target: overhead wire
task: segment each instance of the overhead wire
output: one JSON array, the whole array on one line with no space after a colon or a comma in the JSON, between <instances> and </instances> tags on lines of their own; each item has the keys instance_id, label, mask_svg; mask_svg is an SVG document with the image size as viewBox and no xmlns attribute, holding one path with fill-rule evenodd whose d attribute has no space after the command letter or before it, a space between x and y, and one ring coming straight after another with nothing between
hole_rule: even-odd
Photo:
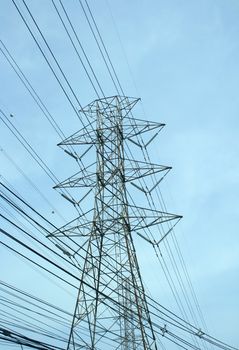
<instances>
[{"instance_id":1,"label":"overhead wire","mask_svg":"<svg viewBox=\"0 0 239 350\"><path fill-rule=\"evenodd\" d=\"M1 240L0 243L2 244L6 247L13 251L19 255L24 257L29 261L30 261L35 264L38 265L38 264L33 260L29 258L28 258L21 253L16 250L5 243L4 244ZM162 330L162 327L157 324L153 323L156 328L158 328ZM3 234L4 231L0 229L0 230ZM8 235L9 235L6 231L4 232ZM115 302L114 300L113 302L117 304L116 300ZM62 279L59 275L58 278ZM40 267L43 268L42 265L40 265L38 266L42 266ZM30 250L32 250L31 247ZM108 307L110 307L109 304ZM102 302L104 303L103 300ZM76 276L75 278L77 278ZM77 288L76 286L75 288Z\"/></svg>"},{"instance_id":2,"label":"overhead wire","mask_svg":"<svg viewBox=\"0 0 239 350\"><path fill-rule=\"evenodd\" d=\"M123 92L123 90L118 78L116 72L109 55L104 43L102 37L100 33L96 22L95 21L89 6L87 6L88 8L92 19L98 34L104 50L109 61L109 66L107 61L105 58L103 51L100 46L99 42L94 31L93 26L92 26L86 11L81 0L78 0L80 4L86 18L88 24L96 42L98 48L100 52L104 62L106 66L111 79L113 83L115 88L118 95L120 94L119 89L120 89L121 92ZM118 86L117 85L114 79L114 75L115 76ZM111 71L110 66L111 66L113 73Z\"/></svg>"},{"instance_id":3,"label":"overhead wire","mask_svg":"<svg viewBox=\"0 0 239 350\"><path fill-rule=\"evenodd\" d=\"M26 139L18 130L10 120L6 114L2 109L0 109L0 113L6 118L4 119L0 114L0 119L4 124L11 132L17 139L25 149L37 163L42 169L51 179L54 183L60 182L59 181L50 169L46 164L40 157Z\"/></svg>"},{"instance_id":4,"label":"overhead wire","mask_svg":"<svg viewBox=\"0 0 239 350\"><path fill-rule=\"evenodd\" d=\"M221 346L219 343L220 346L219 347L223 349L229 349L227 347ZM20 255L23 255L12 248L11 249L16 252ZM30 259L33 263L37 263L36 262ZM197 347L193 347L195 349L200 349ZM7 246L5 243L3 244L6 246ZM178 336L177 339L180 339ZM156 326L158 327L157 323ZM168 330L167 333L169 333ZM60 278L59 275L58 277ZM76 276L75 278L77 278ZM75 288L77 288L76 286ZM193 346L189 346L191 347ZM1 243L2 245L2 242ZM217 345L218 347L218 344Z\"/></svg>"},{"instance_id":5,"label":"overhead wire","mask_svg":"<svg viewBox=\"0 0 239 350\"><path fill-rule=\"evenodd\" d=\"M53 211L55 213L65 222L66 222L66 220L60 212L55 207L43 193L39 188L30 178L16 163L8 153L1 146L0 144L0 151L6 158L15 168L23 177L30 185L40 196L49 206Z\"/></svg>"},{"instance_id":6,"label":"overhead wire","mask_svg":"<svg viewBox=\"0 0 239 350\"><path fill-rule=\"evenodd\" d=\"M33 262L34 264L34 261ZM76 288L77 288L77 287L76 286Z\"/></svg>"},{"instance_id":7,"label":"overhead wire","mask_svg":"<svg viewBox=\"0 0 239 350\"><path fill-rule=\"evenodd\" d=\"M2 40L0 40L0 44L2 45L2 47L0 46L0 51L4 57L18 77L33 99L40 109L59 137L62 139L66 138L66 137L62 130L59 126L50 112L38 94L35 89L18 64L11 53Z\"/></svg>"},{"instance_id":8,"label":"overhead wire","mask_svg":"<svg viewBox=\"0 0 239 350\"><path fill-rule=\"evenodd\" d=\"M73 47L76 54L80 61L81 65L82 65L87 76L95 92L97 97L100 98L100 96L85 65L75 44L72 38L58 9L56 5L54 0L52 0L52 3L57 14L60 20L69 39ZM59 0L60 3L66 18L71 28L84 56L92 74L100 91L103 97L104 96L105 98L102 88L98 79L91 64L79 38L74 28L67 12L61 0Z\"/></svg>"},{"instance_id":9,"label":"overhead wire","mask_svg":"<svg viewBox=\"0 0 239 350\"><path fill-rule=\"evenodd\" d=\"M102 39L102 37L100 33L97 25L91 10L87 1L87 0L85 2L86 4L92 20L94 24L101 41L101 43L103 46L108 59L110 62L111 66L113 69L118 83L119 83L121 90L122 94L124 95L123 89L122 88L119 82L119 80L113 66L111 61L107 50ZM190 312L194 320L194 311L192 311L191 303L187 296L185 288L181 278L179 274L179 271L176 264L174 259L173 265L176 272L176 274L179 284L181 288L187 304ZM79 0L80 3L83 11L86 17L92 33L94 33L94 31L91 25L88 17L81 0ZM171 258L172 260L172 254L171 249L168 244L170 260ZM95 35L93 34L99 48L100 48L98 41ZM103 52L100 49L101 54L104 56ZM165 267L167 269L166 263L164 261ZM180 300L180 298L177 297L177 300ZM176 292L176 288L174 287L175 292L174 293ZM185 309L183 313L185 316ZM174 285L174 281L171 281L173 284ZM169 287L172 288L172 287L173 286ZM149 203L150 205L150 200Z\"/></svg>"},{"instance_id":10,"label":"overhead wire","mask_svg":"<svg viewBox=\"0 0 239 350\"><path fill-rule=\"evenodd\" d=\"M16 138L28 153L40 167L45 173L52 181L56 186L60 181L46 163L39 155L31 145L22 134L10 120L7 115L8 114L4 113L2 109L0 109L0 119L9 130ZM64 195L64 191L73 203L74 202L76 201L74 199L66 188L61 191ZM75 208L78 212L79 214L79 209L76 205Z\"/></svg>"},{"instance_id":11,"label":"overhead wire","mask_svg":"<svg viewBox=\"0 0 239 350\"><path fill-rule=\"evenodd\" d=\"M153 301L155 302L154 299Z\"/></svg>"},{"instance_id":12,"label":"overhead wire","mask_svg":"<svg viewBox=\"0 0 239 350\"><path fill-rule=\"evenodd\" d=\"M16 61L13 57L4 43L0 40L1 45L3 46L4 50L0 47L0 50L5 58L19 78L38 106L57 134L63 141L66 137L64 133L57 123L52 115L40 97L19 66ZM71 145L67 145L65 152L74 157L82 173L85 174L85 169L84 165L82 161L82 156L79 158L74 149ZM31 182L31 186L33 186L36 191L36 186ZM23 172L22 170L21 168L21 172ZM18 169L19 172L19 166Z\"/></svg>"},{"instance_id":13,"label":"overhead wire","mask_svg":"<svg viewBox=\"0 0 239 350\"><path fill-rule=\"evenodd\" d=\"M23 1L27 9L31 16L31 17L36 25L39 31L39 28L36 23L36 22L29 11L28 7L27 7L25 2ZM41 36L42 36L45 43L46 43L46 42L43 36L42 35L41 30L40 32ZM50 49L48 45L47 43L48 50L49 49ZM87 3L88 8L89 10L89 6ZM98 27L97 29L97 30L99 34ZM92 17L92 14L90 11L91 15ZM52 53L51 49L50 52ZM94 22L96 25L95 21ZM101 40L102 42L102 37ZM59 65L58 66L59 68Z\"/></svg>"},{"instance_id":14,"label":"overhead wire","mask_svg":"<svg viewBox=\"0 0 239 350\"><path fill-rule=\"evenodd\" d=\"M119 81L118 77L116 73L113 65L101 35L98 27L87 0L85 0L87 7L99 37L102 45L106 54L108 60L109 60L111 67L112 68L116 79L120 87L122 93L124 96L124 93ZM194 312L192 309L191 303L187 296L186 291L178 270L177 265L174 261L174 265L176 269L176 276L180 276L178 277L179 285L181 286L183 293L184 296L190 312L191 313L193 318L196 316L194 316ZM92 32L102 55L103 57L103 53L100 47L98 41L94 33L94 31L91 25L87 14L85 10L81 0L79 0L80 3L89 25ZM197 310L204 325L205 325L205 321L203 320L202 313L199 308L199 304L195 300L195 291L193 294L193 299L195 302ZM186 277L187 281L189 277L187 272L185 272ZM171 250L170 250L169 254L173 257ZM168 247L170 249L169 244ZM184 269L185 271L185 266ZM189 284L190 286L190 281Z\"/></svg>"}]
</instances>

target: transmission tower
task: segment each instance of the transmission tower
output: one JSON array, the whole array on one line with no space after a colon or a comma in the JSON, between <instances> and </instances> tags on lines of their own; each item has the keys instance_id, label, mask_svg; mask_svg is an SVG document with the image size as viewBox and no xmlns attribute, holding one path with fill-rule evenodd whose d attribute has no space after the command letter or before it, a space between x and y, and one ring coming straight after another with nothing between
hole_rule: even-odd
<instances>
[{"instance_id":1,"label":"transmission tower","mask_svg":"<svg viewBox=\"0 0 239 350\"><path fill-rule=\"evenodd\" d=\"M122 96L115 96L96 100L80 111L86 125L80 130L59 144L65 151L77 161L81 168L79 172L56 186L64 197L74 204L79 213L76 219L52 233L52 237L61 237L62 244L58 246L76 265L79 269L80 282L71 328L67 350L89 349L152 350L158 349L155 335L134 246L133 235L136 234L152 245L157 245L170 230L162 227L170 221L178 222L179 216L136 205L134 201L138 195L130 196L128 189L129 185L144 196L149 196L171 167L153 164L147 161L135 160L130 152L130 145L137 148L140 152L150 144L162 128L163 124L132 118L131 110L139 100ZM149 232L153 226L157 226L162 234L157 240ZM68 192L69 188L81 190L80 198L76 200ZM154 177L154 181L150 187L146 184L145 179ZM83 149L76 153L72 147L78 145Z\"/></svg>"}]
</instances>

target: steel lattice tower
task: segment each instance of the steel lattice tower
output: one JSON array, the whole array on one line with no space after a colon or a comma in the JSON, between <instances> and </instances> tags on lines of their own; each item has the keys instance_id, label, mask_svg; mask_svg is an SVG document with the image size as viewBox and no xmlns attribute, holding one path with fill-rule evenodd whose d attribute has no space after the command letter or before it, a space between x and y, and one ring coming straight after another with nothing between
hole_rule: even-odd
<instances>
[{"instance_id":1,"label":"steel lattice tower","mask_svg":"<svg viewBox=\"0 0 239 350\"><path fill-rule=\"evenodd\" d=\"M85 107L81 112L88 121L88 125L59 144L62 147L80 145L87 148L82 153L82 157L66 149L67 153L83 164L83 159L93 149L96 155L95 159L90 165L82 167L81 171L56 186L60 189L75 188L87 190L83 198L89 209L82 209L81 203L63 193L62 195L82 210L77 219L51 234L62 238L62 242L71 236L72 241L81 240L81 249L84 254L84 258L79 258L78 251L73 243L66 249L63 245L59 247L78 266L81 281L77 297L67 350L90 349L111 349L154 350L158 349L138 264L132 235L134 232L152 244L159 244L150 240L143 232L153 225L160 225L171 220L178 220L179 216L136 206L128 202L127 183L131 183L137 189L145 192L153 190L170 168L162 166L127 158L125 150L125 143L129 142L140 148L147 146L163 126L163 124L135 119L129 116L132 109L139 99L117 96L97 100ZM137 181L150 175L161 174L160 178L152 188L141 188ZM143 146L138 142L138 137L153 131L153 135Z\"/></svg>"}]
</instances>

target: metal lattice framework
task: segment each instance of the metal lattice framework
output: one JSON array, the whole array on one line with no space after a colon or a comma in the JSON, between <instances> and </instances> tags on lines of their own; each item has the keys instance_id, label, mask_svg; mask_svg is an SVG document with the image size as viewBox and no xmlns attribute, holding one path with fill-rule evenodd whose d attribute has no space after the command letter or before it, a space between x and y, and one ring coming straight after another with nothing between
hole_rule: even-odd
<instances>
[{"instance_id":1,"label":"metal lattice framework","mask_svg":"<svg viewBox=\"0 0 239 350\"><path fill-rule=\"evenodd\" d=\"M52 233L52 237L62 237L63 244L65 238L71 238L72 245L58 247L73 261L78 265L81 279L69 339L68 350L89 349L157 349L157 345L138 264L133 239L133 233L137 234L151 244L158 244L162 238L154 239L146 233L152 226L160 227L169 221L178 222L179 216L136 205L129 198L127 186L132 185L135 190L146 195L151 193L170 169L170 167L154 164L145 161L132 159L127 156L125 148L127 143L133 145L140 150L149 145L164 125L159 123L140 120L131 117L131 110L139 99L117 96L97 100L85 107L81 112L88 121L88 125L58 144L81 165L81 171L56 186L60 191L70 188L81 191L81 197L76 200L62 192L63 196L75 205L80 214L77 218L60 229ZM158 180L149 186L143 186L141 180L148 178L153 175ZM79 145L83 148L80 156L66 147ZM78 239L81 243L81 259L74 242ZM168 234L171 229L166 229L164 236Z\"/></svg>"}]
</instances>

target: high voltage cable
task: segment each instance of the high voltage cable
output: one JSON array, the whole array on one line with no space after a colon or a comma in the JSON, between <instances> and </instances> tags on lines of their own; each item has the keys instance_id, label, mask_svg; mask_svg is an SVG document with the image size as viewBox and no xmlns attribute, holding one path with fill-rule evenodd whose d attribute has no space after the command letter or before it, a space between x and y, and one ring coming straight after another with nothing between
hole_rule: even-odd
<instances>
[{"instance_id":1,"label":"high voltage cable","mask_svg":"<svg viewBox=\"0 0 239 350\"><path fill-rule=\"evenodd\" d=\"M97 31L97 32L106 54L112 68L117 81L123 94L124 94L123 90L121 86L118 78L111 60L109 56L108 52L103 41L102 37L100 33L97 25L91 10L87 1L88 0L84 0L86 4L92 20ZM80 3L83 11L86 17L88 23L92 32L97 43L97 45L104 59L104 55L101 49L100 48L99 43L95 35L94 36L94 31L91 25L88 17L81 0L79 0ZM186 301L187 303L190 302L185 295ZM106 60L104 60L107 66L108 69L108 66L106 62ZM189 308L190 312L192 311L190 310L191 306L189 306ZM171 247L170 249L170 255L171 253ZM177 265L175 263L175 265L177 269ZM183 294L185 293L183 289ZM113 76L112 79L114 82ZM182 286L184 286L183 284ZM181 282L180 283L181 285Z\"/></svg>"},{"instance_id":2,"label":"high voltage cable","mask_svg":"<svg viewBox=\"0 0 239 350\"><path fill-rule=\"evenodd\" d=\"M2 242L0 242L2 244L6 247L13 251L19 255L24 257L28 260L32 262L37 265L41 266L41 268L43 268L42 266L38 264L33 260L25 257L24 255L17 251L13 248L12 248L8 245ZM158 325L153 322L153 324L155 327L160 329L160 332L156 330L156 333L159 333L157 334L162 335L163 327ZM0 230L1 232L6 234L10 236L7 232L1 229ZM111 300L115 303L118 304L118 302L114 300ZM198 348L192 347L195 349L200 349ZM58 278L62 279L59 275ZM107 295L106 297L109 299L110 299ZM31 248L28 249L32 250ZM74 278L78 279L77 277ZM181 346L180 344L177 345ZM55 264L52 262L51 262L51 263ZM76 287L75 287L76 289L78 288ZM102 303L104 303L103 300ZM171 339L169 338L168 338L169 340ZM12 237L14 240L13 236ZM101 294L103 294L102 292ZM109 308L109 305L108 306ZM167 332L168 334L168 331Z\"/></svg>"},{"instance_id":3,"label":"high voltage cable","mask_svg":"<svg viewBox=\"0 0 239 350\"><path fill-rule=\"evenodd\" d=\"M69 81L59 63L55 55L49 45L37 23L28 6L25 1L26 0L22 0L23 4L24 4L27 11L30 17L38 31L42 39L54 60L66 83L75 99L80 107L81 107L81 104ZM14 3L15 5L15 2L16 1L12 0ZM77 114L78 116L78 113Z\"/></svg>"},{"instance_id":4,"label":"high voltage cable","mask_svg":"<svg viewBox=\"0 0 239 350\"><path fill-rule=\"evenodd\" d=\"M24 0L22 0L23 3L26 8L27 11L42 39L50 53L55 63L62 75L65 81L71 92L86 118L90 126L92 124L91 123L83 109L81 104L72 87L69 82L54 54L47 41L37 23L29 8ZM33 33L24 16L21 11L17 5L15 0L12 0L13 3L23 21L31 35L33 39L37 45L40 51L47 63L53 74L57 80L64 93L71 105L76 114L83 126L84 129L86 127L85 126L80 117L78 111L73 104L66 91L60 81L52 66L43 51L39 43Z\"/></svg>"},{"instance_id":5,"label":"high voltage cable","mask_svg":"<svg viewBox=\"0 0 239 350\"><path fill-rule=\"evenodd\" d=\"M27 259L35 264L40 265L38 264L34 261L28 258ZM16 252L20 255L22 256L22 254L11 248L11 250L15 251ZM62 279L62 278L58 276L58 278ZM41 266L40 264L41 268L44 268ZM2 243L5 245L7 244ZM51 262L51 263L55 264L52 262ZM55 275L54 272L53 274ZM69 283L68 281L67 283ZM76 286L75 288L77 288ZM30 249L31 251L31 248Z\"/></svg>"},{"instance_id":6,"label":"high voltage cable","mask_svg":"<svg viewBox=\"0 0 239 350\"><path fill-rule=\"evenodd\" d=\"M43 51L40 45L34 35L26 20L21 12L19 8L14 0L12 0L12 1L23 21L27 27L32 37L40 50L48 65L58 82L71 105L77 115L83 126L84 129L86 127L79 116L78 112L65 90L53 68ZM81 109L82 109L82 106L79 100L73 90L68 80L65 75L56 58L39 27L24 0L22 0L31 18L35 25L43 40L51 54L52 58L53 57L54 61L62 74L64 79L66 82L72 93ZM86 114L84 113L89 124L90 126L91 124Z\"/></svg>"},{"instance_id":7,"label":"high voltage cable","mask_svg":"<svg viewBox=\"0 0 239 350\"><path fill-rule=\"evenodd\" d=\"M156 303L153 299L152 300ZM45 229L44 228L44 230L45 230Z\"/></svg>"},{"instance_id":8,"label":"high voltage cable","mask_svg":"<svg viewBox=\"0 0 239 350\"><path fill-rule=\"evenodd\" d=\"M0 151L17 170L25 179L35 190L42 198L51 208L58 216L62 218L65 223L66 221L66 220L62 215L46 197L34 183L26 174L16 163L4 149L3 149L0 144Z\"/></svg>"},{"instance_id":9,"label":"high voltage cable","mask_svg":"<svg viewBox=\"0 0 239 350\"><path fill-rule=\"evenodd\" d=\"M52 72L67 99L71 106L81 123L84 129L87 131L85 125L79 115L78 111L74 105L66 91L48 59L36 38L18 6L17 5L15 0L12 0L13 3L16 9L23 21L36 44L44 58L48 66ZM22 0L31 18L39 33L50 53L53 59L61 73L67 85L75 98L78 105L81 109L85 116L89 125L91 125L91 123L88 117L84 111L80 102L78 98L72 88L68 80L61 67L44 36L37 23L24 0ZM91 137L90 133L88 137Z\"/></svg>"},{"instance_id":10,"label":"high voltage cable","mask_svg":"<svg viewBox=\"0 0 239 350\"><path fill-rule=\"evenodd\" d=\"M31 234L16 224L0 213L0 217L1 217L13 226L32 239L48 250L62 259L69 264L74 267L77 267L74 264L63 256L61 255L44 243L42 242Z\"/></svg>"},{"instance_id":11,"label":"high voltage cable","mask_svg":"<svg viewBox=\"0 0 239 350\"><path fill-rule=\"evenodd\" d=\"M14 224L9 220L7 218L7 221L11 223L15 226L19 228L18 226ZM6 219L3 215L0 214L2 217ZM21 231L24 231L22 232L26 233L22 228ZM54 253L58 255L60 254ZM18 243L20 244L19 240ZM27 234L29 235L28 232ZM30 236L32 237L31 234ZM49 247L48 249L50 249ZM2 195L1 194L1 196L2 196ZM40 243L41 243L41 242L40 241ZM54 251L53 250L53 252L54 252ZM73 264L73 266L74 266L74 265Z\"/></svg>"},{"instance_id":12,"label":"high voltage cable","mask_svg":"<svg viewBox=\"0 0 239 350\"><path fill-rule=\"evenodd\" d=\"M61 309L58 309L60 308L56 306L48 303L49 302L46 302L40 299L35 297L35 296L30 295L27 293L23 291L20 291L20 290L1 281L0 280L0 284L6 285L8 289L9 288L14 290L18 290L16 291L24 295L26 295L31 298L38 301L39 302L45 304L43 305L47 305L53 308L54 309L59 310L59 311L64 313L65 314L70 315L72 317L73 315L66 311Z\"/></svg>"},{"instance_id":13,"label":"high voltage cable","mask_svg":"<svg viewBox=\"0 0 239 350\"><path fill-rule=\"evenodd\" d=\"M6 307L14 312L14 315L19 314L24 316L23 320L24 318L26 326L27 324L33 328L31 329L37 329L41 332L45 330L41 327L46 325L47 329L47 333L45 333L45 336L63 341L67 341L63 337L58 335L57 337L56 332L60 331L59 330L58 328L49 324L49 321L54 321L55 326L60 321L48 315L47 318L45 315L38 311L31 310L31 309L12 301L9 301L5 300L6 304L5 303L0 301L0 304L5 307ZM32 313L36 314L36 318L25 313L30 311ZM43 317L41 316L45 316L46 320L48 323L41 321L40 317ZM67 337L67 332L66 334L63 330L61 330L61 334L65 334ZM35 325L34 321L38 321L39 326ZM25 320L26 316L29 320L29 322ZM17 309L20 307L20 309L24 310L24 312ZM7 313L6 309L3 313ZM62 322L59 323L62 325Z\"/></svg>"},{"instance_id":14,"label":"high voltage cable","mask_svg":"<svg viewBox=\"0 0 239 350\"><path fill-rule=\"evenodd\" d=\"M26 0L22 0L23 3L27 11L42 39L50 53L54 61L72 94L78 104L79 107L83 110L82 106L68 79L65 74L48 43L46 39L38 25L35 19L25 1ZM82 123L82 121L76 108L73 104L67 93L56 74L40 45L34 35L31 29L19 8L16 3L15 0L12 0L12 1L23 21L27 27L33 39L37 45L52 72L60 85L65 95L70 103L78 118L81 122ZM84 113L86 117L89 124L91 124L90 120L88 118L85 113ZM84 123L83 126L84 127L85 127Z\"/></svg>"},{"instance_id":15,"label":"high voltage cable","mask_svg":"<svg viewBox=\"0 0 239 350\"><path fill-rule=\"evenodd\" d=\"M154 300L154 302L155 302L155 301ZM185 322L185 321L184 320L184 322Z\"/></svg>"},{"instance_id":16,"label":"high voltage cable","mask_svg":"<svg viewBox=\"0 0 239 350\"><path fill-rule=\"evenodd\" d=\"M23 302L29 304L31 308L27 310L37 314L39 313L32 308L32 306L37 308L41 310L46 312L46 314L39 314L39 315L43 316L47 318L52 316L47 315L49 314L55 316L59 318L58 320L54 319L55 320L61 324L65 324L65 322L71 323L70 322L70 320L65 318L54 312L36 304L30 301L23 298L24 297L17 296L9 292L6 294L14 297L21 301L21 304L14 304L21 308L25 309L25 308L22 303ZM4 298L3 300L1 297L1 300L5 301L10 304L14 302L10 299ZM0 290L3 291L5 291L1 288Z\"/></svg>"},{"instance_id":17,"label":"high voltage cable","mask_svg":"<svg viewBox=\"0 0 239 350\"><path fill-rule=\"evenodd\" d=\"M102 36L100 32L97 24L91 10L89 5L87 1L88 0L85 0L85 2L89 11L91 17L93 21L95 27L98 34L104 50L107 58L112 69L114 75L119 87L122 94L124 95L124 92L122 86L120 82L114 66L111 59L109 55L109 53L104 43ZM82 6L82 0L78 0L81 4ZM85 14L85 11L84 12Z\"/></svg>"},{"instance_id":18,"label":"high voltage cable","mask_svg":"<svg viewBox=\"0 0 239 350\"><path fill-rule=\"evenodd\" d=\"M11 285L10 284L0 280L0 285L6 288L4 289L7 290L9 289L15 292L13 295L17 295L16 293L20 294L27 298L32 299L40 304L44 304L43 305L48 307L51 309L59 311L59 312L69 316L73 316L72 315L69 311L64 310L58 306L55 305L33 295L29 293ZM7 292L8 294L11 292Z\"/></svg>"},{"instance_id":19,"label":"high voltage cable","mask_svg":"<svg viewBox=\"0 0 239 350\"><path fill-rule=\"evenodd\" d=\"M166 246L166 249L169 256L171 263L176 275L179 285L182 288L181 280L180 282L181 277L178 277L177 266L173 257L170 245L169 246L167 236L164 241L168 242L167 243L167 247L165 242L162 243ZM173 280L166 264L163 260L166 269L171 280L171 283L169 283L171 290L174 289L174 295L177 295L176 299L177 303L180 302L180 306L181 305L179 309L182 310L183 308L183 312L181 311L183 315L187 318L186 312L179 296ZM146 197L150 208L152 208L152 206L156 209L151 193L150 194L150 201L148 197ZM150 160L150 159L147 152L147 148L145 147L146 156L148 160L149 162ZM183 292L186 301L188 304L188 298L185 294L184 289ZM168 224L170 230L173 229L171 228L173 227ZM163 236L165 233L163 228L162 226ZM157 254L156 255L159 260L160 260ZM159 251L159 252L161 256L161 251ZM189 309L191 313L190 306L189 308ZM163 269L164 273L166 272ZM153 179L154 175L152 175ZM156 190L157 192L157 188L156 186ZM144 179L141 180L144 181Z\"/></svg>"},{"instance_id":20,"label":"high voltage cable","mask_svg":"<svg viewBox=\"0 0 239 350\"><path fill-rule=\"evenodd\" d=\"M0 109L0 113L6 118L4 119L0 114L0 119L11 132L17 139L27 151L43 170L51 179L54 183L60 182L42 159L40 157L29 143L25 138L17 129L9 119L2 109ZM7 119L8 123L4 120Z\"/></svg>"},{"instance_id":21,"label":"high voltage cable","mask_svg":"<svg viewBox=\"0 0 239 350\"><path fill-rule=\"evenodd\" d=\"M3 217L3 216L2 215L2 217ZM18 243L19 243L19 242L18 241Z\"/></svg>"},{"instance_id":22,"label":"high voltage cable","mask_svg":"<svg viewBox=\"0 0 239 350\"><path fill-rule=\"evenodd\" d=\"M163 256L160 250L159 251L161 258L161 260L159 257L156 251L157 246L156 245L156 249L154 245L154 248L156 255L165 275L166 279L169 284L171 290L179 307L179 309L182 313L183 316L189 321L184 307L179 296L178 292L167 265ZM148 203L150 208L152 208L152 204L147 197ZM171 260L172 252L171 254L171 249L169 246L170 258ZM176 276L179 282L179 285L182 287L181 283L178 278L177 273ZM187 302L187 298L183 289L184 296ZM143 187L147 189L147 186L145 182ZM153 206L156 210L156 207L153 201ZM172 230L172 227L169 226L169 230ZM132 198L128 191L128 196ZM130 149L129 150L129 151L132 157L132 155ZM161 234L162 236L166 234L163 231L163 235ZM145 179L142 179L143 183ZM150 235L151 233L148 227ZM166 241L168 241L167 238L166 236ZM142 180L140 178L139 181L141 181ZM163 228L161 229L164 231ZM162 263L161 261L162 258ZM191 308L190 311L191 313Z\"/></svg>"},{"instance_id":23,"label":"high voltage cable","mask_svg":"<svg viewBox=\"0 0 239 350\"><path fill-rule=\"evenodd\" d=\"M22 210L21 209L21 211L22 211Z\"/></svg>"},{"instance_id":24,"label":"high voltage cable","mask_svg":"<svg viewBox=\"0 0 239 350\"><path fill-rule=\"evenodd\" d=\"M100 98L100 96L92 80L84 63L76 47L68 30L60 13L54 1L55 0L52 0L52 3L57 14L63 26L72 45L80 61L80 62L84 69L87 76L90 81L93 88L98 98ZM101 94L105 97L102 88L89 60L87 55L77 34L74 28L66 10L61 0L59 0L60 3L64 13L71 28L79 45L88 64L95 80L100 90Z\"/></svg>"},{"instance_id":25,"label":"high voltage cable","mask_svg":"<svg viewBox=\"0 0 239 350\"><path fill-rule=\"evenodd\" d=\"M31 29L20 10L15 1L16 0L12 0L13 3L23 21L32 37L40 51L44 58L47 63L48 66L52 72L57 81L61 88L64 94L71 106L76 115L77 115L78 119L80 119L78 112L78 111L72 102L65 89L57 75L54 70L43 50L35 37ZM54 58L54 54L52 54L53 56ZM70 85L69 82L68 84ZM80 103L79 104L81 107Z\"/></svg>"},{"instance_id":26,"label":"high voltage cable","mask_svg":"<svg viewBox=\"0 0 239 350\"><path fill-rule=\"evenodd\" d=\"M13 124L9 119L7 115L0 108L0 113L6 118L4 119L0 114L0 119L4 124L16 138L25 149L41 168L52 181L55 185L60 182L59 180L45 162L34 149L26 139L20 132ZM72 201L74 200L70 194L67 190L63 189L64 190L63 192L67 193L69 197L70 197ZM75 207L76 209L77 211L77 207Z\"/></svg>"},{"instance_id":27,"label":"high voltage cable","mask_svg":"<svg viewBox=\"0 0 239 350\"><path fill-rule=\"evenodd\" d=\"M0 40L0 42L4 49L4 51L0 46L0 50L8 62L19 78L30 94L49 122L60 138L62 140L66 137L64 133L59 126L52 115L51 114L44 103L35 90L19 66L16 61L10 53L5 44ZM83 173L85 172L84 165L82 169L82 165L83 165L82 161L81 157L78 157L72 146L67 146L67 148L71 152L67 153L75 157L77 164L80 168ZM36 189L36 186L31 182L32 186ZM64 152L68 152L67 150ZM5 49L6 52L4 52ZM19 166L18 169L19 171Z\"/></svg>"},{"instance_id":28,"label":"high voltage cable","mask_svg":"<svg viewBox=\"0 0 239 350\"><path fill-rule=\"evenodd\" d=\"M32 85L15 60L2 40L0 40L1 45L3 46L4 50L0 47L0 50L3 55L23 84L32 97L35 102L38 106L57 134L60 138L63 141L66 137L64 133L44 103ZM67 146L67 147L70 151L72 149L74 154L74 150L71 146Z\"/></svg>"},{"instance_id":29,"label":"high voltage cable","mask_svg":"<svg viewBox=\"0 0 239 350\"><path fill-rule=\"evenodd\" d=\"M190 333L193 334L195 335L195 333ZM204 333L203 332L203 334L204 334Z\"/></svg>"},{"instance_id":30,"label":"high voltage cable","mask_svg":"<svg viewBox=\"0 0 239 350\"><path fill-rule=\"evenodd\" d=\"M184 274L185 272L186 279L188 283L192 297L195 303L196 307L198 311L198 314L206 331L208 331L207 328L206 323L199 304L195 291L193 287L192 282L187 269L181 250L179 246L177 238L174 232L174 230L172 230L172 237L174 245L178 255L181 262L181 266L183 267ZM163 207L167 210L165 202L162 195L161 191L159 189L159 194L163 204Z\"/></svg>"},{"instance_id":31,"label":"high voltage cable","mask_svg":"<svg viewBox=\"0 0 239 350\"><path fill-rule=\"evenodd\" d=\"M80 4L85 16L90 28L95 40L102 57L109 73L110 77L113 82L115 88L118 94L119 94L119 91L116 83L112 74L109 66L102 50L100 46L91 23L83 5L81 0L78 0ZM95 26L101 42L102 44L108 59L111 67L116 78L118 84L122 93L124 94L120 83L113 65L103 41L97 25L92 14L88 5L88 2L87 5L92 19Z\"/></svg>"},{"instance_id":32,"label":"high voltage cable","mask_svg":"<svg viewBox=\"0 0 239 350\"><path fill-rule=\"evenodd\" d=\"M56 346L56 344L53 348L52 345L47 344L23 335L17 332L15 332L10 329L0 328L0 339L3 339L4 341L13 342L11 343L21 344L30 348L42 350L53 350L57 349L61 350L65 350L64 348ZM10 339L6 338L6 333Z\"/></svg>"},{"instance_id":33,"label":"high voltage cable","mask_svg":"<svg viewBox=\"0 0 239 350\"><path fill-rule=\"evenodd\" d=\"M15 60L2 40L0 40L1 45L3 46L4 50L0 47L0 51L19 78L22 83L30 94L44 115L56 132L60 138L61 139L67 138L53 117L32 85L25 75L20 67Z\"/></svg>"},{"instance_id":34,"label":"high voltage cable","mask_svg":"<svg viewBox=\"0 0 239 350\"><path fill-rule=\"evenodd\" d=\"M218 346L223 349L233 349L233 347L226 347L219 344L217 344L215 343L214 345ZM175 336L173 335L175 334L168 331L165 333L169 334L174 336L173 337L175 337L180 340L181 338L177 336ZM14 251L18 254L22 256L23 256L23 255L12 248L10 248L10 249ZM159 327L161 330L162 332L162 328L163 327L159 326L153 322L154 326ZM37 264L36 262L28 258L27 259L35 264ZM190 345L190 347L193 347L194 349L198 349L200 348L196 347ZM9 246L4 243L1 242L2 245L3 243L3 245L8 247L9 248ZM191 343L186 342L188 346ZM62 278L58 276L58 278L59 278L63 279ZM74 278L78 279L77 277ZM158 334L162 335L161 333ZM43 268L42 265L41 268ZM76 289L78 288L76 287L75 287ZM169 340L171 339L169 338L168 338ZM206 339L205 339L205 340L209 341ZM53 261L52 263L54 264ZM236 349L235 347L234 349ZM184 342L185 344L185 341Z\"/></svg>"}]
</instances>

